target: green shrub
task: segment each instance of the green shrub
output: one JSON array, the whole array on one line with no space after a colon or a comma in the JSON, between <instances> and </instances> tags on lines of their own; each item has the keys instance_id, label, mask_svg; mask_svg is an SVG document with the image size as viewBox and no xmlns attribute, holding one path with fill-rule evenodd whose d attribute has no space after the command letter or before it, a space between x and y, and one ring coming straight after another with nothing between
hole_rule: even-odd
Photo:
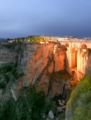
<instances>
[{"instance_id":1,"label":"green shrub","mask_svg":"<svg viewBox=\"0 0 91 120\"><path fill-rule=\"evenodd\" d=\"M8 100L0 102L0 120L45 120L46 118L46 116L50 109L53 110L54 110L54 105L52 104L55 104L51 102L51 100L46 99L46 97L44 93L42 92L38 92L38 94L34 88L23 88L20 92L17 101L13 101L15 100L12 98L11 98L7 101ZM43 117L45 114L45 118Z\"/></svg>"},{"instance_id":2,"label":"green shrub","mask_svg":"<svg viewBox=\"0 0 91 120\"><path fill-rule=\"evenodd\" d=\"M73 91L67 104L66 115L67 120L91 120L91 113L90 115L91 111L91 78L87 76L85 76L83 80L81 80L79 84Z\"/></svg>"},{"instance_id":3,"label":"green shrub","mask_svg":"<svg viewBox=\"0 0 91 120\"><path fill-rule=\"evenodd\" d=\"M0 66L0 88L2 89L6 88L9 82L13 82L12 83L16 81L19 77L23 75L23 73L19 72L19 68L16 67L15 64L14 64L10 63L12 64L7 64Z\"/></svg>"},{"instance_id":4,"label":"green shrub","mask_svg":"<svg viewBox=\"0 0 91 120\"><path fill-rule=\"evenodd\" d=\"M17 101L16 106L17 116L19 119L20 120L24 120L22 119L27 120L42 120L42 113L44 108L45 102L45 97L43 93L42 92L38 93L36 93L35 89L32 88L31 90L28 88L23 89L20 93L20 95Z\"/></svg>"}]
</instances>

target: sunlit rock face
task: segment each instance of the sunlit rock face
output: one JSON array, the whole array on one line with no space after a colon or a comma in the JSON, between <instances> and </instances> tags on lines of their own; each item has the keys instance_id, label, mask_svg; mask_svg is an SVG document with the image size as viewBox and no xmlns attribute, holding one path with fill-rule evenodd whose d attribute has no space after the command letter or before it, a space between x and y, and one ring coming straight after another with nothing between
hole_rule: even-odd
<instances>
[{"instance_id":1,"label":"sunlit rock face","mask_svg":"<svg viewBox=\"0 0 91 120\"><path fill-rule=\"evenodd\" d=\"M49 94L51 91L52 95L56 95L61 94L62 88L66 81L70 81L70 84L73 86L77 85L78 82L83 78L85 74L90 73L91 65L90 67L91 49L91 42L88 42L74 41L73 38L71 42L71 40L61 41L59 39L59 42L54 42L55 40L54 38L54 41L50 42L47 44L43 43L45 44L40 45L36 51L33 55L31 59L27 57L27 61L25 71L26 69L26 80L29 80L30 85L35 85L38 90L45 90L43 91L47 94Z\"/></svg>"},{"instance_id":2,"label":"sunlit rock face","mask_svg":"<svg viewBox=\"0 0 91 120\"><path fill-rule=\"evenodd\" d=\"M60 44L54 43L50 43L47 45L42 45L41 48L38 49L34 55L32 59L27 62L27 66L26 71L27 69L26 76L28 80L29 80L31 85L35 85L38 90L43 90L47 96L50 92L52 96L61 94L63 86L66 81L70 79L71 75L69 74L68 67L66 52L66 50L67 50L65 46Z\"/></svg>"},{"instance_id":3,"label":"sunlit rock face","mask_svg":"<svg viewBox=\"0 0 91 120\"><path fill-rule=\"evenodd\" d=\"M32 43L25 41L26 42L22 42L23 48L22 58L20 58L22 56L15 50L10 50L2 46L4 48L0 48L0 59L1 63L7 63L14 62L18 59L16 59L17 54L19 55L19 61L18 63L22 70L23 70L24 74L23 78L21 78L22 83L23 84L19 86L31 85L35 85L38 90L43 90L46 94L47 95L50 93L52 93L52 95L57 95L61 93L63 85L64 85L66 81L70 81L70 84L73 86L77 85L78 82L83 78L85 74L91 74L91 40L84 40L72 38L67 38L47 37L43 37L46 38L47 42L37 43L34 42ZM17 46L14 48L17 48L18 44Z\"/></svg>"},{"instance_id":4,"label":"sunlit rock face","mask_svg":"<svg viewBox=\"0 0 91 120\"><path fill-rule=\"evenodd\" d=\"M91 76L91 50L89 50L88 55L88 57L86 69L86 74L90 76Z\"/></svg>"}]
</instances>

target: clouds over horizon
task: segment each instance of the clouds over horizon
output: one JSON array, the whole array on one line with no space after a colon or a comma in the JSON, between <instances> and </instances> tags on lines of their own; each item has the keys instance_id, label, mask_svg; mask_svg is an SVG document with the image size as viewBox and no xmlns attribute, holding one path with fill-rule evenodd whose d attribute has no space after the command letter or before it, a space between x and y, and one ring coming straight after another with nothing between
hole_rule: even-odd
<instances>
[{"instance_id":1,"label":"clouds over horizon","mask_svg":"<svg viewBox=\"0 0 91 120\"><path fill-rule=\"evenodd\" d=\"M4 1L0 1L0 37L15 37L31 35L57 35L78 36L91 37L91 1L89 0L88 1L78 0L73 2L73 0L49 0L44 1L42 0L25 0L27 1L21 0L6 0L8 1L2 0Z\"/></svg>"}]
</instances>

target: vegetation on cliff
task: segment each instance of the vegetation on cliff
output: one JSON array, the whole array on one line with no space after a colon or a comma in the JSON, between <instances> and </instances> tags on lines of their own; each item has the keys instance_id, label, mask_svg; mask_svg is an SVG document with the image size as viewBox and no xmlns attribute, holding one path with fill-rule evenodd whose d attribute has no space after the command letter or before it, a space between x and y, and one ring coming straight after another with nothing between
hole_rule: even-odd
<instances>
[{"instance_id":1,"label":"vegetation on cliff","mask_svg":"<svg viewBox=\"0 0 91 120\"><path fill-rule=\"evenodd\" d=\"M15 64L11 63L9 64L1 65L0 68L0 89L5 89L11 82L13 84L22 74L16 66Z\"/></svg>"},{"instance_id":2,"label":"vegetation on cliff","mask_svg":"<svg viewBox=\"0 0 91 120\"><path fill-rule=\"evenodd\" d=\"M58 114L60 118L64 119L64 114L63 112L60 116L56 111L57 107L54 101L53 101L46 96L45 96L44 92L39 91L41 92L36 91L36 89L32 87L32 88L27 87L23 87L22 89L18 91L18 94L16 93L17 91L15 90L17 86L18 78L22 75L21 73L15 64L8 64L4 65L1 65L0 70L0 120L24 120L46 120L48 118L48 114L51 110L55 116L55 118L57 114Z\"/></svg>"},{"instance_id":3,"label":"vegetation on cliff","mask_svg":"<svg viewBox=\"0 0 91 120\"><path fill-rule=\"evenodd\" d=\"M32 43L35 42L39 43L40 42L45 42L46 41L45 38L44 38L40 36L31 36L27 38L28 42Z\"/></svg>"},{"instance_id":4,"label":"vegetation on cliff","mask_svg":"<svg viewBox=\"0 0 91 120\"><path fill-rule=\"evenodd\" d=\"M17 85L18 79L22 74L19 70L15 64L5 64L0 66L0 120L45 120L50 109L53 111L55 110L55 104L53 102L46 98L45 94L42 92L38 92L34 89L36 88L23 87L19 92L18 90L18 96L15 89Z\"/></svg>"},{"instance_id":5,"label":"vegetation on cliff","mask_svg":"<svg viewBox=\"0 0 91 120\"><path fill-rule=\"evenodd\" d=\"M8 100L7 101L3 100L5 101L0 101L0 119L3 120L7 120L5 119L10 120L45 120L48 113L50 109L54 111L55 109L55 105L52 103L54 102L52 102L47 99L46 98L43 92L39 92L38 94L34 88L23 88L20 92L19 96L18 97L17 101L15 101L12 97Z\"/></svg>"},{"instance_id":6,"label":"vegetation on cliff","mask_svg":"<svg viewBox=\"0 0 91 120\"><path fill-rule=\"evenodd\" d=\"M66 120L91 120L91 77L86 76L82 79L84 80L81 80L79 84L74 90L71 95L69 100L67 104L66 116Z\"/></svg>"}]
</instances>

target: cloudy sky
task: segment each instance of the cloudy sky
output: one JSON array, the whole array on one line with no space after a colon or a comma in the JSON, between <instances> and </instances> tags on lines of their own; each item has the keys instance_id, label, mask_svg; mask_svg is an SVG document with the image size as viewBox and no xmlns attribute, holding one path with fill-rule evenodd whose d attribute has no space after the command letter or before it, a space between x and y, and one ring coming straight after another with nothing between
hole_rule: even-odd
<instances>
[{"instance_id":1,"label":"cloudy sky","mask_svg":"<svg viewBox=\"0 0 91 120\"><path fill-rule=\"evenodd\" d=\"M0 0L0 38L5 37L3 38L12 37L17 37L31 35L45 35L64 36L70 36L87 37L91 37L91 0Z\"/></svg>"}]
</instances>

